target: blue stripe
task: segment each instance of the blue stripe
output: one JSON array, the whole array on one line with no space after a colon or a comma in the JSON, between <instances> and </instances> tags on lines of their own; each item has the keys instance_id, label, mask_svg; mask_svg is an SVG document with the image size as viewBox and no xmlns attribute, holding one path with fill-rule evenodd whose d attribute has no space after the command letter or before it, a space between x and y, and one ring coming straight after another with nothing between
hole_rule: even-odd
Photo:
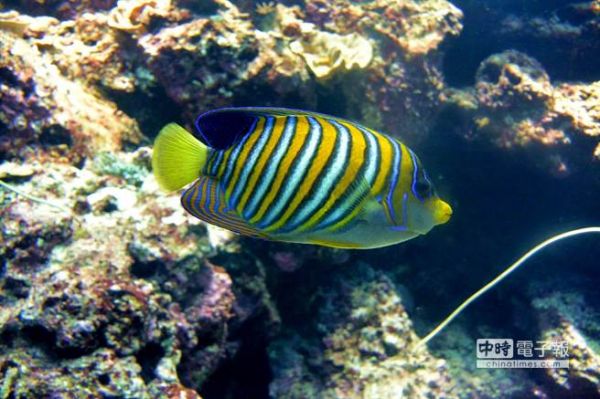
<instances>
[{"instance_id":1,"label":"blue stripe","mask_svg":"<svg viewBox=\"0 0 600 399\"><path fill-rule=\"evenodd\" d=\"M344 171L344 167L347 163L350 141L349 133L344 129L336 129L338 139L334 148L335 152L333 156L334 159L329 162L324 176L315 182L319 187L314 196L304 203L303 207L290 219L289 224L285 230L291 231L297 228L308 219L323 202L330 196L334 186L340 176ZM339 128L339 123L330 120L326 120Z\"/></svg>"},{"instance_id":2,"label":"blue stripe","mask_svg":"<svg viewBox=\"0 0 600 399\"><path fill-rule=\"evenodd\" d=\"M293 135L295 131L296 121L295 117L291 116L287 118L283 134L278 143L269 161L264 168L265 176L261 176L260 184L252 196L250 201L243 212L244 218L248 220L257 212L274 178L279 166L279 164L287 151Z\"/></svg>"},{"instance_id":3,"label":"blue stripe","mask_svg":"<svg viewBox=\"0 0 600 399\"><path fill-rule=\"evenodd\" d=\"M395 213L393 201L393 195L396 189L398 183L398 179L401 166L402 154L397 142L393 139L389 139L393 147L394 151L394 159L392 167L392 172L393 172L391 185L390 186L389 191L386 197L386 201L392 220L392 224L396 225L395 217Z\"/></svg>"},{"instance_id":4,"label":"blue stripe","mask_svg":"<svg viewBox=\"0 0 600 399\"><path fill-rule=\"evenodd\" d=\"M419 171L418 166L416 160L416 155L409 148L409 153L412 161L413 167L413 177L411 186L411 190L413 194L421 203L425 200L419 196L416 191L416 185L418 173Z\"/></svg>"},{"instance_id":5,"label":"blue stripe","mask_svg":"<svg viewBox=\"0 0 600 399\"><path fill-rule=\"evenodd\" d=\"M223 150L218 150L216 158L213 162L212 167L210 171L210 176L215 176L222 161L225 151Z\"/></svg>"},{"instance_id":6,"label":"blue stripe","mask_svg":"<svg viewBox=\"0 0 600 399\"><path fill-rule=\"evenodd\" d=\"M258 141L252 149L248 160L244 166L230 199L229 202L231 208L237 208L239 196L241 195L246 187L247 181L251 172L254 168L257 161L272 133L274 124L274 118L268 117L267 118L264 129Z\"/></svg>"},{"instance_id":7,"label":"blue stripe","mask_svg":"<svg viewBox=\"0 0 600 399\"><path fill-rule=\"evenodd\" d=\"M302 181L304 175L313 159L318 147L320 137L322 133L321 126L311 117L307 117L311 128L307 140L308 145L305 150L297 154L296 157L300 157L299 161L295 163L293 168L283 185L283 192L277 199L265 216L262 222L257 226L260 228L265 228L274 222L275 217L279 215L292 196L297 190Z\"/></svg>"},{"instance_id":8,"label":"blue stripe","mask_svg":"<svg viewBox=\"0 0 600 399\"><path fill-rule=\"evenodd\" d=\"M362 132L368 142L367 145L369 157L366 171L365 172L365 177L370 186L372 187L375 181L376 176L380 161L380 153L379 146L377 140L372 133L365 129L359 126L356 127Z\"/></svg>"},{"instance_id":9,"label":"blue stripe","mask_svg":"<svg viewBox=\"0 0 600 399\"><path fill-rule=\"evenodd\" d=\"M239 155L242 149L245 145L255 128L257 123L258 117L253 123L251 127L248 132L244 135L242 139L236 146L230 156L228 160L227 167L223 180L222 180L225 187L228 186L235 167L238 160Z\"/></svg>"},{"instance_id":10,"label":"blue stripe","mask_svg":"<svg viewBox=\"0 0 600 399\"><path fill-rule=\"evenodd\" d=\"M343 200L341 204L336 204L333 211L328 214L314 229L317 230L325 228L332 224L334 224L348 215L355 208L351 207L368 193L359 191L363 186L358 183L355 184L351 184L347 189L346 193L351 190L350 194ZM364 179L364 175L361 170L366 166L364 164L361 169L356 174L355 179ZM346 128L336 122L335 124L338 129L346 132L344 133L350 134ZM365 162L369 161L365 158Z\"/></svg>"}]
</instances>

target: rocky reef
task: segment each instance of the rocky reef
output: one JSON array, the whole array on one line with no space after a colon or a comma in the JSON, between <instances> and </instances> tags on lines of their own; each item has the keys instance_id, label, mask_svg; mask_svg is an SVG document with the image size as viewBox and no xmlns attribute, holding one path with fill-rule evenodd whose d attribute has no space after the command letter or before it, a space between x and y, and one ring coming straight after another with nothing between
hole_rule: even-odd
<instances>
[{"instance_id":1,"label":"rocky reef","mask_svg":"<svg viewBox=\"0 0 600 399\"><path fill-rule=\"evenodd\" d=\"M48 1L14 0L0 5L0 398L58 397L183 398L395 398L400 396L426 398L514 397L571 394L599 395L597 315L579 311L595 301L581 298L581 292L549 294L548 289L531 291L521 300L537 317L525 323L542 338L561 337L573 347L571 368L539 374L476 374L472 366L472 335L457 328L445 339L446 350L412 348L434 317L422 310L429 299L446 302L454 287L479 285L485 276L460 266L466 247L481 245L486 259L505 256L506 222L498 221L497 232L473 230L481 213L492 195L483 179L470 179L480 165L460 154L433 178L447 185L476 187L476 194L455 187L456 214L465 215L445 237L433 233L428 246L418 239L400 249L361 253L244 239L189 217L180 206L178 195L160 192L150 170L151 142L161 125L176 120L189 127L199 112L222 106L285 106L315 110L354 119L426 149L440 147L440 137L473 151L491 151L503 162L515 154L553 184L585 170L593 177L600 159L600 76L589 73L562 76L544 55L529 48L492 48L478 61L470 84L455 84L443 56L455 46L459 47L470 1L452 3L445 0L301 1L156 0ZM598 5L596 1L556 9L557 18L519 14L497 6L502 24L491 31L500 38L534 37L563 47L577 42L575 60L598 48ZM490 186L502 184L505 174L488 178ZM450 270L456 270L457 285L446 279ZM597 198L597 177L588 190ZM445 162L433 150L432 161Z\"/></svg>"},{"instance_id":2,"label":"rocky reef","mask_svg":"<svg viewBox=\"0 0 600 399\"><path fill-rule=\"evenodd\" d=\"M564 175L600 159L600 145L597 138L600 134L600 98L598 82L587 84L564 83L553 85L546 71L538 61L521 52L509 50L492 56L484 60L477 71L475 87L465 90L449 90L446 104L448 112L457 114L463 134L469 139L480 139L505 149L520 149L543 169L557 176Z\"/></svg>"},{"instance_id":3,"label":"rocky reef","mask_svg":"<svg viewBox=\"0 0 600 399\"><path fill-rule=\"evenodd\" d=\"M278 398L369 398L426 397L452 398L459 397L459 389L451 380L444 360L436 358L424 351L414 349L414 345L418 340L401 300L398 289L389 277L379 274L368 265L360 264L344 265L345 271L330 281L324 280L310 301L317 314L314 320L300 329L289 331L270 345L269 352L274 369L274 379L270 387L270 396Z\"/></svg>"}]
</instances>

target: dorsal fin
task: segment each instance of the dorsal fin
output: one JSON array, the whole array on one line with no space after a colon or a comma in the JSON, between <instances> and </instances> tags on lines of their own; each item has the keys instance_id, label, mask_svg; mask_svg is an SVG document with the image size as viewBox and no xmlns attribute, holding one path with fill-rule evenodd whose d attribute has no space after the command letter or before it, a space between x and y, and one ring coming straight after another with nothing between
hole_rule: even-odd
<instances>
[{"instance_id":1,"label":"dorsal fin","mask_svg":"<svg viewBox=\"0 0 600 399\"><path fill-rule=\"evenodd\" d=\"M196 137L205 144L212 148L221 150L229 148L237 139L253 129L259 118L264 117L309 116L337 121L350 123L362 128L360 124L341 118L315 112L301 110L288 108L264 107L232 107L212 110L202 114L195 120Z\"/></svg>"},{"instance_id":2,"label":"dorsal fin","mask_svg":"<svg viewBox=\"0 0 600 399\"><path fill-rule=\"evenodd\" d=\"M195 122L197 138L208 146L215 149L222 150L229 148L239 137L247 133L254 128L258 119L258 115L254 113L245 111L243 108L223 108L206 112L198 117Z\"/></svg>"}]
</instances>

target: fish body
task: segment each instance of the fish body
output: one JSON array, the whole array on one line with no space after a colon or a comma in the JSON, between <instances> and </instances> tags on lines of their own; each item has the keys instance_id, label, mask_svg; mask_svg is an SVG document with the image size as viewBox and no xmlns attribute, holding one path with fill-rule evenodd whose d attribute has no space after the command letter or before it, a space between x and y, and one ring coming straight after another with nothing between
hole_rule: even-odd
<instances>
[{"instance_id":1,"label":"fish body","mask_svg":"<svg viewBox=\"0 0 600 399\"><path fill-rule=\"evenodd\" d=\"M191 214L207 222L242 234L274 240L348 248L372 248L395 244L427 232L435 225L446 222L451 215L451 208L437 196L430 180L415 153L398 140L352 122L331 116L303 111L275 108L227 108L206 112L195 123L196 135L174 124L168 124L159 134L154 147L153 168L160 185L168 190L178 189L195 180L182 196L182 205Z\"/></svg>"}]
</instances>

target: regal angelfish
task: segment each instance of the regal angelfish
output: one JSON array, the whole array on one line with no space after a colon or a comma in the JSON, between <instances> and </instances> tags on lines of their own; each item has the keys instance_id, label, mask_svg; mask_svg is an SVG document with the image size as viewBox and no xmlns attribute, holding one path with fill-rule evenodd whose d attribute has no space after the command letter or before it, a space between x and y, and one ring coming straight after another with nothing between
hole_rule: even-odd
<instances>
[{"instance_id":1,"label":"regal angelfish","mask_svg":"<svg viewBox=\"0 0 600 399\"><path fill-rule=\"evenodd\" d=\"M266 239L344 248L373 248L395 244L426 233L435 225L445 223L451 215L451 207L439 198L417 156L406 146L397 140L350 121L326 115L297 110L274 108L225 108L206 112L196 119L194 135L177 124L170 123L162 129L155 141L152 164L157 181L164 190L177 190L194 181L182 195L181 203L188 212L206 222L242 234Z\"/></svg>"}]
</instances>

